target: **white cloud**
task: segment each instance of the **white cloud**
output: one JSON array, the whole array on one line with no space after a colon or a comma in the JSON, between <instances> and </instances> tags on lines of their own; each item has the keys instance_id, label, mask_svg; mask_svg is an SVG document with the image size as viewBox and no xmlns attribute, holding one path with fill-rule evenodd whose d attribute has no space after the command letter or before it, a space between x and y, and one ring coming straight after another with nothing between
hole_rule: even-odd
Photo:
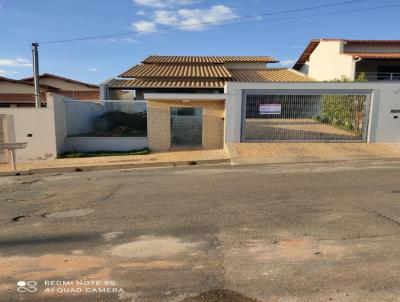
<instances>
[{"instance_id":1,"label":"white cloud","mask_svg":"<svg viewBox=\"0 0 400 302\"><path fill-rule=\"evenodd\" d=\"M154 21L157 23L165 25L178 25L178 17L176 13L177 12L172 11L160 10L158 11L156 11L154 15Z\"/></svg>"},{"instance_id":2,"label":"white cloud","mask_svg":"<svg viewBox=\"0 0 400 302\"><path fill-rule=\"evenodd\" d=\"M127 43L135 44L138 44L139 42L140 41L130 38L124 38L120 40Z\"/></svg>"},{"instance_id":3,"label":"white cloud","mask_svg":"<svg viewBox=\"0 0 400 302\"><path fill-rule=\"evenodd\" d=\"M137 15L142 16L146 15L146 12L142 10L139 10L137 13Z\"/></svg>"},{"instance_id":4,"label":"white cloud","mask_svg":"<svg viewBox=\"0 0 400 302\"><path fill-rule=\"evenodd\" d=\"M6 76L18 74L18 72L16 71L12 71L0 69L0 76Z\"/></svg>"},{"instance_id":5,"label":"white cloud","mask_svg":"<svg viewBox=\"0 0 400 302\"><path fill-rule=\"evenodd\" d=\"M164 25L176 27L185 30L203 30L208 27L219 23L237 18L237 16L230 7L223 5L214 5L207 9L190 9L168 10L156 10L154 13L154 19L150 21L144 21L146 20L139 21L133 24L138 31L154 31L158 25Z\"/></svg>"},{"instance_id":6,"label":"white cloud","mask_svg":"<svg viewBox=\"0 0 400 302\"><path fill-rule=\"evenodd\" d=\"M169 7L180 6L189 5L198 2L197 0L133 0L133 1L136 5L157 8L164 8Z\"/></svg>"},{"instance_id":7,"label":"white cloud","mask_svg":"<svg viewBox=\"0 0 400 302\"><path fill-rule=\"evenodd\" d=\"M132 26L136 31L141 32L150 32L155 31L157 30L157 26L156 23L148 21L142 20L140 21L139 21L132 23Z\"/></svg>"},{"instance_id":8,"label":"white cloud","mask_svg":"<svg viewBox=\"0 0 400 302\"><path fill-rule=\"evenodd\" d=\"M283 60L279 62L279 65L284 66L286 67L291 66L295 64L296 60L292 59L286 59L288 60Z\"/></svg>"},{"instance_id":9,"label":"white cloud","mask_svg":"<svg viewBox=\"0 0 400 302\"><path fill-rule=\"evenodd\" d=\"M98 68L94 67L88 69L90 70L88 71L93 72L97 72L100 70Z\"/></svg>"},{"instance_id":10,"label":"white cloud","mask_svg":"<svg viewBox=\"0 0 400 302\"><path fill-rule=\"evenodd\" d=\"M215 5L208 9L182 9L178 10L178 14L181 19L181 26L184 26L186 30L201 30L208 26L205 24L200 23L211 23L208 25L212 25L212 23L217 23L237 18L237 15L235 15L231 8L223 5Z\"/></svg>"},{"instance_id":11,"label":"white cloud","mask_svg":"<svg viewBox=\"0 0 400 302\"><path fill-rule=\"evenodd\" d=\"M29 60L26 60L28 59L17 57L19 58L14 59L10 59L0 58L0 66L21 67L31 67L32 65Z\"/></svg>"}]
</instances>

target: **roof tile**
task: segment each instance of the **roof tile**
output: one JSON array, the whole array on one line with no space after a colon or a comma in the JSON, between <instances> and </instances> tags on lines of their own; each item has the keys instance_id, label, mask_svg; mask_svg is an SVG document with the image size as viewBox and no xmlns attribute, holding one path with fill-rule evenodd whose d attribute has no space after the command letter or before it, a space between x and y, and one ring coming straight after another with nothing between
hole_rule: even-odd
<instances>
[{"instance_id":1,"label":"roof tile","mask_svg":"<svg viewBox=\"0 0 400 302\"><path fill-rule=\"evenodd\" d=\"M229 69L233 76L233 81L240 82L312 82L316 80L314 80L306 76L302 75L295 71L289 69L281 68L276 68L272 69Z\"/></svg>"},{"instance_id":2,"label":"roof tile","mask_svg":"<svg viewBox=\"0 0 400 302\"><path fill-rule=\"evenodd\" d=\"M144 60L143 63L178 63L182 64L191 63L215 63L219 64L228 63L246 63L250 62L271 63L275 63L279 61L269 56L150 56Z\"/></svg>"},{"instance_id":3,"label":"roof tile","mask_svg":"<svg viewBox=\"0 0 400 302\"><path fill-rule=\"evenodd\" d=\"M225 81L209 81L187 80L142 80L138 79L132 80L128 80L114 79L106 83L107 86L111 88L172 88L216 88L220 89L224 87Z\"/></svg>"},{"instance_id":4,"label":"roof tile","mask_svg":"<svg viewBox=\"0 0 400 302\"><path fill-rule=\"evenodd\" d=\"M204 79L217 78L228 78L232 76L227 69L222 65L169 65L147 64L141 64L135 66L127 71L120 75L120 77L127 78L163 78L167 77L182 78L200 78Z\"/></svg>"},{"instance_id":5,"label":"roof tile","mask_svg":"<svg viewBox=\"0 0 400 302\"><path fill-rule=\"evenodd\" d=\"M361 52L355 53L351 53L348 52L343 54L354 56L353 57L365 58L378 59L400 59L400 53L377 53L365 52L359 53Z\"/></svg>"}]
</instances>

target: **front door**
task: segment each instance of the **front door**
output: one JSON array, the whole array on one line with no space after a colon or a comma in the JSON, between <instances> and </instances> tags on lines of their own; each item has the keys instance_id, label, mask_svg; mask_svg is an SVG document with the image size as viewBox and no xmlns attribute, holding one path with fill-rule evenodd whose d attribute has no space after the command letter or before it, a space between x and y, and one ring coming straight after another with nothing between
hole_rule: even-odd
<instances>
[{"instance_id":1,"label":"front door","mask_svg":"<svg viewBox=\"0 0 400 302\"><path fill-rule=\"evenodd\" d=\"M193 148L202 146L202 108L192 107L171 107L171 113L170 111L171 121L171 147L173 148L186 147Z\"/></svg>"}]
</instances>

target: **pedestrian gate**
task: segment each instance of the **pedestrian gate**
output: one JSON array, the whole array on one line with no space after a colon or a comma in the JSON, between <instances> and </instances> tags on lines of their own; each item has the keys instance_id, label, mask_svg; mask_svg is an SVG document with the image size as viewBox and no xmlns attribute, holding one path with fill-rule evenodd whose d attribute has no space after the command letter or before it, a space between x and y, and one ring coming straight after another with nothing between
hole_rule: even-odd
<instances>
[{"instance_id":1,"label":"pedestrian gate","mask_svg":"<svg viewBox=\"0 0 400 302\"><path fill-rule=\"evenodd\" d=\"M344 92L340 91L311 92L305 91L293 92L277 91L245 91L243 96L242 125L242 141L320 141L341 142L345 141L362 142L367 140L370 94L365 92L349 91Z\"/></svg>"}]
</instances>

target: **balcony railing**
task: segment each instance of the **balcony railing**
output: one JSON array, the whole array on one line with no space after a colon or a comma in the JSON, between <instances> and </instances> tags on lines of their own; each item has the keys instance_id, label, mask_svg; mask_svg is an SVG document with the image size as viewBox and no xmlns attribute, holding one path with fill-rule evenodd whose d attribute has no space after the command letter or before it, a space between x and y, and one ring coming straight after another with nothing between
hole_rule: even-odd
<instances>
[{"instance_id":1,"label":"balcony railing","mask_svg":"<svg viewBox=\"0 0 400 302\"><path fill-rule=\"evenodd\" d=\"M358 76L362 74L364 75L366 80L369 81L400 81L400 71L398 72L360 72L356 75Z\"/></svg>"}]
</instances>

